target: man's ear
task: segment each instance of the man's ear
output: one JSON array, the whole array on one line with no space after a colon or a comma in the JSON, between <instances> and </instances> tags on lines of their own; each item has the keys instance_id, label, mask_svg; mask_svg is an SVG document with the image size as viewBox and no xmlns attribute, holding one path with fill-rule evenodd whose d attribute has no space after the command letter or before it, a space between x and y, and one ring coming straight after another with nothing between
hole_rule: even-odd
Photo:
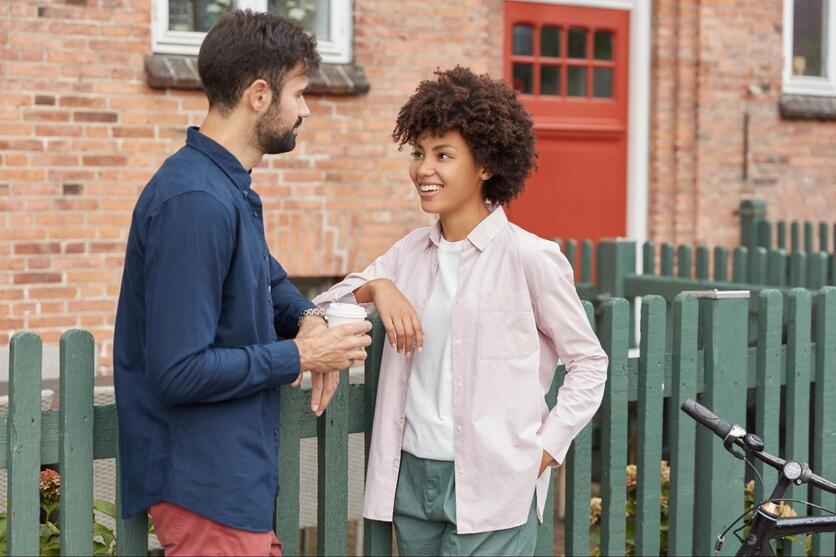
<instances>
[{"instance_id":1,"label":"man's ear","mask_svg":"<svg viewBox=\"0 0 836 557\"><path fill-rule=\"evenodd\" d=\"M243 92L242 99L247 105L252 110L259 113L265 112L272 102L272 90L268 83L263 79L255 79Z\"/></svg>"}]
</instances>

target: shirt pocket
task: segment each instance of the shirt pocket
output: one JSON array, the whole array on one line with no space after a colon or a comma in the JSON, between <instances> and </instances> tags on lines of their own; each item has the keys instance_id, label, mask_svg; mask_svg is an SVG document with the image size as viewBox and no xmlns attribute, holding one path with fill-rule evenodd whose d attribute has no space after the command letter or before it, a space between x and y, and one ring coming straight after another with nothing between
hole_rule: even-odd
<instances>
[{"instance_id":1,"label":"shirt pocket","mask_svg":"<svg viewBox=\"0 0 836 557\"><path fill-rule=\"evenodd\" d=\"M504 360L530 355L537 347L537 336L532 307L528 292L524 290L513 290L504 292L487 292L480 294L478 318L478 356L482 359Z\"/></svg>"}]
</instances>

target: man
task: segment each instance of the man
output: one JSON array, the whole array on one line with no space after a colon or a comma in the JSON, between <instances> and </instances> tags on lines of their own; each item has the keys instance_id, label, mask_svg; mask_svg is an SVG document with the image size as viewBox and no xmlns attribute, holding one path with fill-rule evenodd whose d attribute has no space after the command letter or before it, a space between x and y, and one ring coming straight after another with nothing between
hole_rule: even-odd
<instances>
[{"instance_id":1,"label":"man","mask_svg":"<svg viewBox=\"0 0 836 557\"><path fill-rule=\"evenodd\" d=\"M319 66L314 40L297 26L276 15L237 10L222 16L205 38L198 57L199 71L209 103L209 112L200 128L189 128L185 146L165 162L143 191L133 214L116 322L114 349L115 382L120 434L122 515L149 511L167 555L281 555L281 547L270 527L276 494L280 386L299 383L303 369L312 371L312 409L320 416L339 382L336 370L365 359L365 349L370 343L368 322L327 329L320 313L287 279L287 274L269 252L264 236L262 202L251 185L250 171L266 155L292 151L299 126L310 113L303 97L309 73Z\"/></svg>"}]
</instances>

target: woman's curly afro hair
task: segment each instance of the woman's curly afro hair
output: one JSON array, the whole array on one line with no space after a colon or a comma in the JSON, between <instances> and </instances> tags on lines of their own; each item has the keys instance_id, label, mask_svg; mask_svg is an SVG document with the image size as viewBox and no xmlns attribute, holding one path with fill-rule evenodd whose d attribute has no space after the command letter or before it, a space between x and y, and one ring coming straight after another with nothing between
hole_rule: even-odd
<instances>
[{"instance_id":1,"label":"woman's curly afro hair","mask_svg":"<svg viewBox=\"0 0 836 557\"><path fill-rule=\"evenodd\" d=\"M487 201L506 205L524 190L524 182L535 165L536 154L532 119L513 91L505 81L491 79L487 74L478 75L469 69L458 66L446 71L436 71L437 79L423 81L400 111L392 137L399 147L415 144L425 132L437 136L452 130L458 130L472 151L477 164L485 165L492 173L492 177L484 183L483 196Z\"/></svg>"}]
</instances>

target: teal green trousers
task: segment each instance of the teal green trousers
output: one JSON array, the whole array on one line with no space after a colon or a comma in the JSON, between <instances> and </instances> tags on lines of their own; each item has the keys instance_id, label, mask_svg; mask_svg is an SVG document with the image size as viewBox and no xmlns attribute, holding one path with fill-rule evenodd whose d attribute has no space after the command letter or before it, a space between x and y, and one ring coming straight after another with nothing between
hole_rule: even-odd
<instances>
[{"instance_id":1,"label":"teal green trousers","mask_svg":"<svg viewBox=\"0 0 836 557\"><path fill-rule=\"evenodd\" d=\"M395 499L393 519L400 556L533 556L536 544L538 523L535 504L533 500L527 523L520 526L502 530L472 534L458 534L456 524L454 462L440 461L419 458L403 451Z\"/></svg>"}]
</instances>

